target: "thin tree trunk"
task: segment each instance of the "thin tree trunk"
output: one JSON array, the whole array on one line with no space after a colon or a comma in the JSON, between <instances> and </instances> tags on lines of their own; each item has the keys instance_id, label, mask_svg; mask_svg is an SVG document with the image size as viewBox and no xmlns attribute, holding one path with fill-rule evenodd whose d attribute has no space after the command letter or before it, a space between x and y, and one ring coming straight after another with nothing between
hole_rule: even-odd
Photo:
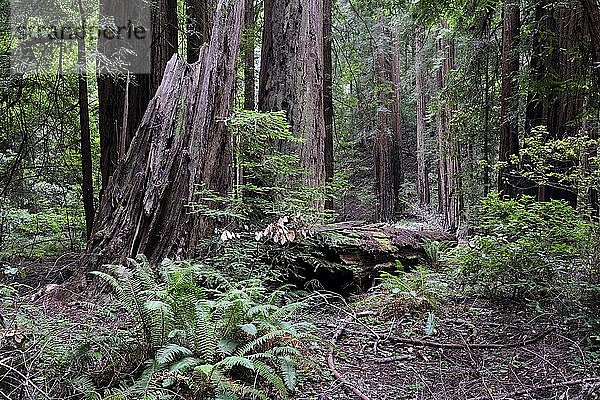
<instances>
[{"instance_id":1,"label":"thin tree trunk","mask_svg":"<svg viewBox=\"0 0 600 400\"><path fill-rule=\"evenodd\" d=\"M244 35L244 109L249 110L254 110L255 108L255 57L255 19L254 0L245 0Z\"/></svg>"},{"instance_id":2,"label":"thin tree trunk","mask_svg":"<svg viewBox=\"0 0 600 400\"><path fill-rule=\"evenodd\" d=\"M293 134L305 141L296 147L301 165L305 170L304 183L313 187L322 187L325 182L325 126L323 106L323 5L322 0L264 0L264 23L259 92L259 110L264 111L286 111Z\"/></svg>"},{"instance_id":3,"label":"thin tree trunk","mask_svg":"<svg viewBox=\"0 0 600 400\"><path fill-rule=\"evenodd\" d=\"M168 63L163 81L150 105L134 138L126 158L119 166L101 202L95 223L92 238L88 244L89 266L118 261L142 253L154 264L161 262L165 257L188 258L193 256L199 239L214 232L214 220L197 213L190 213L189 204L203 202L197 190L199 186L223 195L227 192L231 183L230 159L232 154L228 148L231 138L224 120L229 115L234 98L235 66L239 50L243 18L244 0L221 0L218 5L210 46L202 48L199 62L190 65L174 56Z\"/></svg>"},{"instance_id":4,"label":"thin tree trunk","mask_svg":"<svg viewBox=\"0 0 600 400\"><path fill-rule=\"evenodd\" d=\"M334 119L333 96L333 76L332 43L333 38L332 27L332 6L333 0L323 0L323 61L324 69L323 76L324 80L323 87L324 117L325 135L324 150L325 178L328 182L332 180L334 175ZM328 209L333 209L333 200L327 200L324 206Z\"/></svg>"},{"instance_id":5,"label":"thin tree trunk","mask_svg":"<svg viewBox=\"0 0 600 400\"><path fill-rule=\"evenodd\" d=\"M374 145L374 165L376 192L378 202L376 216L377 221L391 221L394 216L395 204L394 191L393 151L392 100L390 94L391 77L389 64L387 59L388 47L386 42L389 37L386 27L386 22L383 12L377 24L377 36L380 40L376 48L377 56L376 62L378 90L377 129Z\"/></svg>"},{"instance_id":6,"label":"thin tree trunk","mask_svg":"<svg viewBox=\"0 0 600 400\"><path fill-rule=\"evenodd\" d=\"M507 163L513 155L518 155L519 151L517 114L518 108L515 86L515 82L519 69L518 41L520 28L520 21L519 0L506 0L503 10L502 61L501 104L500 117L501 121L500 132L499 162ZM510 166L499 169L498 184L500 192L511 197L517 195L517 185L515 180L509 173Z\"/></svg>"},{"instance_id":7,"label":"thin tree trunk","mask_svg":"<svg viewBox=\"0 0 600 400\"><path fill-rule=\"evenodd\" d=\"M214 11L214 0L185 0L187 23L187 62L192 63L198 61L200 52L202 45L209 42L212 26L212 19Z\"/></svg>"},{"instance_id":8,"label":"thin tree trunk","mask_svg":"<svg viewBox=\"0 0 600 400\"><path fill-rule=\"evenodd\" d=\"M460 225L463 209L463 200L460 173L460 144L451 125L453 114L452 107L446 100L437 115L437 121L439 156L438 180L439 190L439 211L443 218L444 228L452 232L456 231ZM442 95L448 84L450 71L454 68L455 48L453 39L447 38L443 32L443 36L437 42L438 53L442 55L442 63L437 75L438 90ZM444 24L444 29L447 30L447 24Z\"/></svg>"},{"instance_id":9,"label":"thin tree trunk","mask_svg":"<svg viewBox=\"0 0 600 400\"><path fill-rule=\"evenodd\" d=\"M79 37L77 41L78 47L78 87L79 115L81 135L81 152L82 184L83 202L86 225L86 236L89 240L92 231L94 216L93 171L92 161L90 125L88 95L86 46L85 43L85 36ZM84 12L81 0L77 0L82 23L84 35L85 35L85 23Z\"/></svg>"},{"instance_id":10,"label":"thin tree trunk","mask_svg":"<svg viewBox=\"0 0 600 400\"><path fill-rule=\"evenodd\" d=\"M416 142L417 164L417 189L419 200L419 206L422 208L430 208L430 192L429 173L427 168L425 138L426 129L425 120L426 106L424 86L424 73L422 65L423 58L424 34L422 27L416 27L415 36L415 74L416 80L415 84L416 100Z\"/></svg>"},{"instance_id":11,"label":"thin tree trunk","mask_svg":"<svg viewBox=\"0 0 600 400\"><path fill-rule=\"evenodd\" d=\"M402 119L400 77L400 54L399 41L396 30L394 28L391 33L391 67L392 99L392 123L393 137L392 160L393 187L394 203L395 203L394 212L398 214L403 212L403 205L399 200L404 182L404 158L403 156L404 142L402 127Z\"/></svg>"}]
</instances>

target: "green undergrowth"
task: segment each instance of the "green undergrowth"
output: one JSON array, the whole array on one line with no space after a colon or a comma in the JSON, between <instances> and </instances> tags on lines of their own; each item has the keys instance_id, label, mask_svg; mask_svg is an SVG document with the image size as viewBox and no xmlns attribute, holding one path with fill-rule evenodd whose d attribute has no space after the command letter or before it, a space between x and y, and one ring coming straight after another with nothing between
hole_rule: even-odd
<instances>
[{"instance_id":1,"label":"green undergrowth","mask_svg":"<svg viewBox=\"0 0 600 400\"><path fill-rule=\"evenodd\" d=\"M90 311L81 318L69 317L69 310L53 315L20 297L15 287L2 286L3 317L5 325L0 343L5 355L0 364L0 392L4 397L29 399L48 398L125 399L291 399L306 374L319 374L319 368L314 361L313 350L318 338L313 335L313 326L302 317L311 299L284 289L269 290L257 279L233 282L216 272L196 263L166 261L157 274L142 257L122 265L109 266L103 271L94 272L97 278L109 284L114 298L100 307L89 305Z\"/></svg>"}]
</instances>

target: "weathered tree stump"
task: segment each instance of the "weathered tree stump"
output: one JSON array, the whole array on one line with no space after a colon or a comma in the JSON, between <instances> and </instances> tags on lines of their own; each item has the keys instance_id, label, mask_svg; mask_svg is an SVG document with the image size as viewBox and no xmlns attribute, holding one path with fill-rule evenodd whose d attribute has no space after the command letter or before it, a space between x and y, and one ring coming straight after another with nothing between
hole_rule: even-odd
<instances>
[{"instance_id":1,"label":"weathered tree stump","mask_svg":"<svg viewBox=\"0 0 600 400\"><path fill-rule=\"evenodd\" d=\"M230 153L227 149L231 140L225 121L232 107L236 73L235 66L240 44L244 7L244 0L220 0L217 10L210 45L201 49L198 62L190 64L174 56L167 65L162 82L155 97L150 103L124 160L115 172L103 196L97 213L91 240L88 244L87 267L94 267L101 263L118 262L124 258L144 254L152 263L158 263L166 257L192 257L199 238L213 231L211 221L201 215L189 213L188 203L199 201L198 184L222 194L226 192L230 184Z\"/></svg>"}]
</instances>

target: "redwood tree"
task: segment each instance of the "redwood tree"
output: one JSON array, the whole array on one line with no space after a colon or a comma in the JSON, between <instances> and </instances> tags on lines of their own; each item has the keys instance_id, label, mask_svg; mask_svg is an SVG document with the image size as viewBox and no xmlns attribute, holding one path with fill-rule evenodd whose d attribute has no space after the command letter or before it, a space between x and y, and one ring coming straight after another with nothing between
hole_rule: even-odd
<instances>
[{"instance_id":1,"label":"redwood tree","mask_svg":"<svg viewBox=\"0 0 600 400\"><path fill-rule=\"evenodd\" d=\"M264 23L259 91L259 110L264 111L286 111L293 134L305 140L297 147L301 165L306 171L304 182L314 188L325 184L325 126L323 106L323 5L322 0L264 0Z\"/></svg>"},{"instance_id":2,"label":"redwood tree","mask_svg":"<svg viewBox=\"0 0 600 400\"><path fill-rule=\"evenodd\" d=\"M424 33L422 27L417 27L415 31L415 83L416 105L416 139L417 173L417 192L419 200L419 206L425 208L430 207L430 192L429 175L426 160L425 136L426 132L425 118L426 110L425 92L424 88L425 74L423 68L423 63Z\"/></svg>"},{"instance_id":3,"label":"redwood tree","mask_svg":"<svg viewBox=\"0 0 600 400\"><path fill-rule=\"evenodd\" d=\"M519 0L506 0L503 9L502 54L501 108L500 113L500 135L499 162L507 163L513 155L518 155L519 151L518 126L517 114L518 106L516 86L516 79L519 69L518 38L519 38L520 22ZM499 170L498 183L500 192L506 195L513 196L517 195L517 185L514 179L508 173L508 167L503 167Z\"/></svg>"}]
</instances>

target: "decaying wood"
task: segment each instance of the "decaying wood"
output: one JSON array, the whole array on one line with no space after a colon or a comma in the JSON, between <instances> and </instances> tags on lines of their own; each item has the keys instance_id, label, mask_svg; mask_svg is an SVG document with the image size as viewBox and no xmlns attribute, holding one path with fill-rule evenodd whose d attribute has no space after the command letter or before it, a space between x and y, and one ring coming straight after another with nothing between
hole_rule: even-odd
<instances>
[{"instance_id":1,"label":"decaying wood","mask_svg":"<svg viewBox=\"0 0 600 400\"><path fill-rule=\"evenodd\" d=\"M399 261L408 266L415 265L425 260L427 256L424 247L424 242L428 240L433 241L456 241L455 237L442 231L409 229L385 224L366 224L359 222L346 222L319 226L314 229L324 250L332 259L346 265L361 265L363 269L367 270L381 266L388 263L394 264Z\"/></svg>"},{"instance_id":2,"label":"decaying wood","mask_svg":"<svg viewBox=\"0 0 600 400\"><path fill-rule=\"evenodd\" d=\"M88 264L92 267L100 263L119 262L122 258L145 254L151 262L159 262L166 257L192 257L199 238L213 231L211 221L197 214L189 213L189 202L200 202L199 185L224 194L230 185L229 152L230 135L224 122L232 107L235 78L235 65L241 36L244 7L244 0L220 0L217 10L210 45L202 48L198 62L190 64L174 56L167 65L162 83L147 110L125 158L115 172L103 197L97 214L92 237L88 245Z\"/></svg>"}]
</instances>

